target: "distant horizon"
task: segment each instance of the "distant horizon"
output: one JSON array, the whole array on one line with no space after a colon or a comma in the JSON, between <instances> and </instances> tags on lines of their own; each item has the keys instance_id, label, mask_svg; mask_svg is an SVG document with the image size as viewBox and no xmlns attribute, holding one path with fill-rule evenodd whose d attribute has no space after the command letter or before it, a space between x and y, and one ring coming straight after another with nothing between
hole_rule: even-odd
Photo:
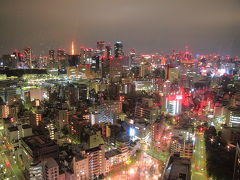
<instances>
[{"instance_id":1,"label":"distant horizon","mask_svg":"<svg viewBox=\"0 0 240 180\"><path fill-rule=\"evenodd\" d=\"M79 46L96 47L96 42L100 40L114 42L119 40L123 42L124 50L126 53L129 49L134 48L139 52L145 53L168 52L174 49L183 49L185 45L189 46L193 54L205 54L214 53L222 55L240 56L240 0L193 0L189 1L177 0L148 0L125 0L117 1L103 0L99 1L91 0L82 0L78 1L74 0L53 0L49 1L45 0L38 1L26 0L9 0L0 2L0 54L5 54L9 53L15 49L22 49L28 46L33 47L33 52L37 55L46 53L49 49L68 48L72 40L76 41Z\"/></svg>"},{"instance_id":2,"label":"distant horizon","mask_svg":"<svg viewBox=\"0 0 240 180\"><path fill-rule=\"evenodd\" d=\"M240 53L239 51L239 55L226 54L222 53L218 53L207 49L201 51L195 51L195 50L190 47L192 46L185 45L181 47L177 48L172 48L168 49L166 48L163 50L147 52L148 51L141 51L136 48L132 47L128 47L127 49L125 43L121 41L123 44L123 49L124 53L128 54L132 48L133 49L136 51L136 54L160 54L167 55L172 53L174 49L177 52L181 52L185 51L185 47L187 46L189 50L192 54L194 57L198 55L206 55L215 54L221 56L240 57ZM45 48L41 50L38 48L31 46L27 46L20 48L13 48L4 53L0 53L0 56L10 54L14 52L16 50L20 52L23 52L24 48L26 48L28 47L32 49L32 54L38 56L42 55L43 56L48 55L48 51L51 50L65 49L66 53L70 54L71 49L71 41L70 40L68 48L67 46L63 47L58 46L54 48L55 47L52 47L48 49ZM76 41L72 41L75 43L75 54L80 54L80 49L81 47L90 48L94 50L98 48L96 46L97 44L97 40L95 44L96 45L91 46L79 45ZM110 41L105 41L106 45L110 44L112 48L114 47L114 43L118 41L112 42L114 41L108 42Z\"/></svg>"}]
</instances>

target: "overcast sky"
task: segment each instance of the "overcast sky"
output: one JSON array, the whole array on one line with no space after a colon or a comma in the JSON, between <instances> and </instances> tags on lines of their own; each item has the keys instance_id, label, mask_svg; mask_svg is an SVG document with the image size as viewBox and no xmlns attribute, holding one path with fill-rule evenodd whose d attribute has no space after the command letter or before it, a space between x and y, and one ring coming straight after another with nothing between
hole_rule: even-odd
<instances>
[{"instance_id":1,"label":"overcast sky","mask_svg":"<svg viewBox=\"0 0 240 180\"><path fill-rule=\"evenodd\" d=\"M194 54L201 53L215 53L235 55L240 55L240 0L0 0L0 54L10 53L15 49L22 49L27 46L31 46L35 54L47 54L47 49L68 48L72 40L75 40L78 46L96 47L96 41L101 40L109 41L113 44L119 40L123 42L125 52L128 52L130 48L135 48L138 52L149 53L170 51L172 49L183 49L185 45L188 45Z\"/></svg>"}]
</instances>

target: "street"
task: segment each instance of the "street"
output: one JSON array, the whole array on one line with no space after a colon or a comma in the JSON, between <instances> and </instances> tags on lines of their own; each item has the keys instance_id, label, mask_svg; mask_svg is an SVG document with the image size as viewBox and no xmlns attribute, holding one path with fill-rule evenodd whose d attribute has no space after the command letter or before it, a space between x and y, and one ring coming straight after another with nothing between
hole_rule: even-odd
<instances>
[{"instance_id":1,"label":"street","mask_svg":"<svg viewBox=\"0 0 240 180\"><path fill-rule=\"evenodd\" d=\"M192 180L206 180L208 179L207 175L206 164L206 158L205 145L204 138L202 133L196 133L196 140L195 147L192 160Z\"/></svg>"},{"instance_id":2,"label":"street","mask_svg":"<svg viewBox=\"0 0 240 180\"><path fill-rule=\"evenodd\" d=\"M14 154L9 148L11 146L4 137L1 132L1 136L0 140L6 143L3 143L0 147L0 154L1 156L0 161L0 165L1 169L0 174L2 177L3 178L9 180L21 180L25 179L20 168L19 167L17 163L16 158Z\"/></svg>"}]
</instances>

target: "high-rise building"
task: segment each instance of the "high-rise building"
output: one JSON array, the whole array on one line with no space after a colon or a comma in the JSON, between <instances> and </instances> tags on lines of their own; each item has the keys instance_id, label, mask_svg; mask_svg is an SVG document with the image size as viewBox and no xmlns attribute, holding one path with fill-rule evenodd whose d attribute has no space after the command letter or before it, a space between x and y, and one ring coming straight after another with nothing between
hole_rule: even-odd
<instances>
[{"instance_id":1,"label":"high-rise building","mask_svg":"<svg viewBox=\"0 0 240 180\"><path fill-rule=\"evenodd\" d=\"M105 51L105 41L98 41L97 44L97 53L100 53L98 54L103 55Z\"/></svg>"},{"instance_id":2,"label":"high-rise building","mask_svg":"<svg viewBox=\"0 0 240 180\"><path fill-rule=\"evenodd\" d=\"M115 43L114 48L115 58L118 58L124 55L123 51L123 47L122 42L119 41Z\"/></svg>"},{"instance_id":3,"label":"high-rise building","mask_svg":"<svg viewBox=\"0 0 240 180\"><path fill-rule=\"evenodd\" d=\"M108 45L104 48L106 48L106 57L107 59L111 59L112 55L112 47L109 45Z\"/></svg>"},{"instance_id":4,"label":"high-rise building","mask_svg":"<svg viewBox=\"0 0 240 180\"><path fill-rule=\"evenodd\" d=\"M97 178L101 175L103 175L105 174L106 164L105 153L105 149L104 145L100 145L100 146L86 150L87 155L89 158L89 175L91 179Z\"/></svg>"},{"instance_id":5,"label":"high-rise building","mask_svg":"<svg viewBox=\"0 0 240 180\"><path fill-rule=\"evenodd\" d=\"M49 58L50 62L54 62L55 60L55 50L49 50Z\"/></svg>"},{"instance_id":6,"label":"high-rise building","mask_svg":"<svg viewBox=\"0 0 240 180\"><path fill-rule=\"evenodd\" d=\"M100 56L98 55L96 55L92 57L91 70L95 72L99 71L101 68Z\"/></svg>"},{"instance_id":7,"label":"high-rise building","mask_svg":"<svg viewBox=\"0 0 240 180\"><path fill-rule=\"evenodd\" d=\"M32 52L31 48L27 47L29 48L25 48L24 51L25 58L26 62L30 69L31 67L32 69Z\"/></svg>"}]
</instances>

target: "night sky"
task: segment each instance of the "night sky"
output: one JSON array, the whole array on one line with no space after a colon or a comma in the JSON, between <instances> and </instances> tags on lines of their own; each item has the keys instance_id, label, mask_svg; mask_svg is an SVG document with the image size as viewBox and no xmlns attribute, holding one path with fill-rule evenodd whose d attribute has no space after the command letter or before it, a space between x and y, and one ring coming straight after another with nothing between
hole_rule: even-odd
<instances>
[{"instance_id":1,"label":"night sky","mask_svg":"<svg viewBox=\"0 0 240 180\"><path fill-rule=\"evenodd\" d=\"M113 43L119 40L123 42L125 52L128 52L130 48L135 48L137 52L150 53L170 51L172 49L183 49L187 44L194 53L218 53L222 55L228 54L233 55L240 55L240 0L0 0L0 55L12 52L15 49L22 49L27 46L32 47L35 54L47 54L48 49L66 48L70 47L71 41L74 39L78 46L96 47L96 41L101 40L109 41Z\"/></svg>"}]
</instances>

